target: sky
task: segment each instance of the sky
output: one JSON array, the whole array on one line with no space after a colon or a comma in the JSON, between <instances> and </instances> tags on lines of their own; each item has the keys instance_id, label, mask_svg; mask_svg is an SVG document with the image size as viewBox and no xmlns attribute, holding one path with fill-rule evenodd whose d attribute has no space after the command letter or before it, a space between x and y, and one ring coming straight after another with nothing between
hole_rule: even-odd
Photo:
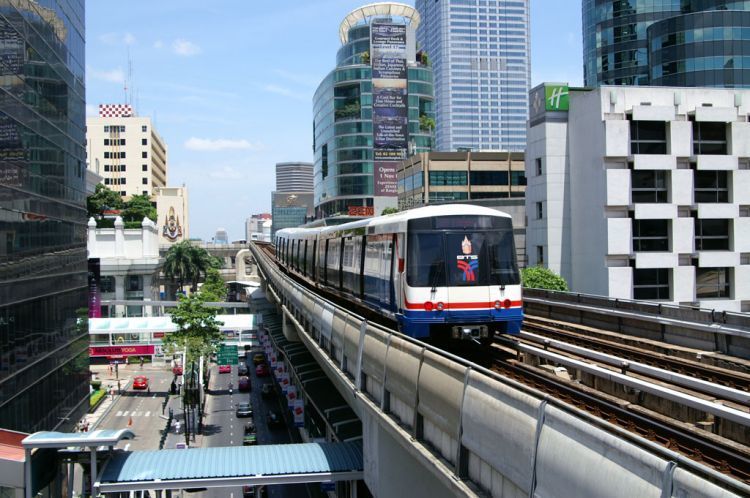
<instances>
[{"instance_id":1,"label":"sky","mask_svg":"<svg viewBox=\"0 0 750 498\"><path fill-rule=\"evenodd\" d=\"M271 211L271 193L275 187L275 163L290 161L312 161L312 97L319 83L335 65L339 24L346 14L372 0L217 0L210 2L203 0L86 0L86 95L88 116L97 116L98 104L132 103L138 116L151 116L156 130L168 145L168 186L188 186L190 235L210 242L219 227L227 229L230 241L245 238L244 220L252 214ZM531 50L532 86L544 81L566 81L573 85L582 85L581 0L531 0Z\"/></svg>"}]
</instances>

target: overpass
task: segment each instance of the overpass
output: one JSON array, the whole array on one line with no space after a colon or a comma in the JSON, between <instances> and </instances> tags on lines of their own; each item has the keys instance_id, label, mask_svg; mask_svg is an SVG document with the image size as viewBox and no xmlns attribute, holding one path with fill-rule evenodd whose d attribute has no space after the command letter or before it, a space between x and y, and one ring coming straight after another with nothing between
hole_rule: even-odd
<instances>
[{"instance_id":1,"label":"overpass","mask_svg":"<svg viewBox=\"0 0 750 498\"><path fill-rule=\"evenodd\" d=\"M282 315L284 337L303 344L361 422L365 482L375 496L400 496L406 488L413 497L458 496L623 496L709 496L726 497L750 494L748 483L735 478L526 385L372 323L320 297L281 273L259 247L253 244L250 249L256 261L264 293ZM706 325L667 316L657 328L664 337L666 323L683 330L693 325L700 328ZM627 326L639 310L623 309L612 315L620 326ZM734 347L743 348L749 336L741 331L732 335ZM579 316L588 303L572 302L567 312ZM538 308L545 308L545 299L531 298Z\"/></svg>"}]
</instances>

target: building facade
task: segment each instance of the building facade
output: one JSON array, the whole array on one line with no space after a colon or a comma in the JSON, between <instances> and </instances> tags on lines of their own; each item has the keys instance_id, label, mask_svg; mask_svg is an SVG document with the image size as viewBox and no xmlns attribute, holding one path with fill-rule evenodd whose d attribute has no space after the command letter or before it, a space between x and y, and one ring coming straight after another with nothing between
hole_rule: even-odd
<instances>
[{"instance_id":1,"label":"building facade","mask_svg":"<svg viewBox=\"0 0 750 498\"><path fill-rule=\"evenodd\" d=\"M313 192L314 187L313 178L313 163L305 162L285 162L276 164L276 192L295 192L304 191Z\"/></svg>"},{"instance_id":2,"label":"building facade","mask_svg":"<svg viewBox=\"0 0 750 498\"><path fill-rule=\"evenodd\" d=\"M189 207L187 187L183 185L182 187L154 187L152 200L156 203L157 213L157 220L156 225L159 230L159 244L162 245L168 244L169 245L182 241L189 240Z\"/></svg>"},{"instance_id":3,"label":"building facade","mask_svg":"<svg viewBox=\"0 0 750 498\"><path fill-rule=\"evenodd\" d=\"M272 206L272 222L270 240L274 240L275 232L284 228L297 227L314 218L314 205L313 201L314 197L311 192L272 192L272 198L271 202Z\"/></svg>"},{"instance_id":4,"label":"building facade","mask_svg":"<svg viewBox=\"0 0 750 498\"><path fill-rule=\"evenodd\" d=\"M584 81L586 86L615 85L694 86L721 87L750 87L750 0L661 0L657 1L583 0L583 33Z\"/></svg>"},{"instance_id":5,"label":"building facade","mask_svg":"<svg viewBox=\"0 0 750 498\"><path fill-rule=\"evenodd\" d=\"M260 214L255 214L246 219L245 226L245 241L261 241L270 242L271 240L272 215L269 213L258 213Z\"/></svg>"},{"instance_id":6,"label":"building facade","mask_svg":"<svg viewBox=\"0 0 750 498\"><path fill-rule=\"evenodd\" d=\"M416 0L416 7L422 20L417 30L418 47L427 53L434 70L436 125L436 151L497 150L524 151L526 146L526 122L528 115L527 98L531 80L530 73L529 1L490 0L481 2Z\"/></svg>"},{"instance_id":7,"label":"building facade","mask_svg":"<svg viewBox=\"0 0 750 498\"><path fill-rule=\"evenodd\" d=\"M573 291L629 299L658 300L731 311L750 311L750 125L746 118L750 108L750 90L628 87L612 86L565 92L569 99L552 107L538 103L561 85L536 87L531 93L532 110L526 159L527 249L530 264L543 264L564 276Z\"/></svg>"},{"instance_id":8,"label":"building facade","mask_svg":"<svg viewBox=\"0 0 750 498\"><path fill-rule=\"evenodd\" d=\"M92 217L88 222L88 244L89 258L98 259L100 271L98 286L101 300L125 300L154 301L159 300L159 272L162 264L159 255L159 230L156 224L145 218L140 229L124 229L124 222L117 216L113 228L96 228L96 222ZM115 316L140 316L144 311L149 314L152 308L136 306L126 308L122 305L115 305Z\"/></svg>"},{"instance_id":9,"label":"building facade","mask_svg":"<svg viewBox=\"0 0 750 498\"><path fill-rule=\"evenodd\" d=\"M338 51L336 68L325 77L315 92L313 103L314 194L315 216L319 219L339 215L371 216L397 204L396 166L408 153L431 151L434 122L432 69L417 57L415 31L420 15L410 6L393 3L377 3L352 11L341 24L339 31L342 46ZM390 35L395 42L386 49L384 41ZM279 227L274 213L274 231Z\"/></svg>"},{"instance_id":10,"label":"building facade","mask_svg":"<svg viewBox=\"0 0 750 498\"><path fill-rule=\"evenodd\" d=\"M89 408L89 382L88 333L77 326L78 310L87 307L86 202L85 103L84 3L79 1L22 0L5 3L0 21L0 32L3 73L2 84L5 96L0 106L0 280L0 427L18 431L71 430Z\"/></svg>"},{"instance_id":11,"label":"building facade","mask_svg":"<svg viewBox=\"0 0 750 498\"><path fill-rule=\"evenodd\" d=\"M86 121L87 164L89 168L103 177L104 184L113 190L120 193L125 201L134 195L154 195L154 188L167 186L167 146L154 128L150 118L135 116L130 105L99 105L99 117L88 117Z\"/></svg>"},{"instance_id":12,"label":"building facade","mask_svg":"<svg viewBox=\"0 0 750 498\"><path fill-rule=\"evenodd\" d=\"M414 155L401 163L398 170L399 209L403 210L421 206L431 203L442 202L524 197L526 184L524 156L523 152L433 152Z\"/></svg>"}]
</instances>

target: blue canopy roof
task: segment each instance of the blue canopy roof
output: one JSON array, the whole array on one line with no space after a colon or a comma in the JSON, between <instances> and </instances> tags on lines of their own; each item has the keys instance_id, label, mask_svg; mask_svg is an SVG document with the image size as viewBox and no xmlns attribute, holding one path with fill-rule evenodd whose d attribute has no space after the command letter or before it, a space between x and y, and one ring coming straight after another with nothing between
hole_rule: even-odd
<instances>
[{"instance_id":1,"label":"blue canopy roof","mask_svg":"<svg viewBox=\"0 0 750 498\"><path fill-rule=\"evenodd\" d=\"M25 448L64 448L70 446L114 446L122 439L134 439L134 433L127 429L110 430L108 429L99 429L88 432L79 432L71 433L44 431L34 433L23 439L22 443Z\"/></svg>"},{"instance_id":2,"label":"blue canopy roof","mask_svg":"<svg viewBox=\"0 0 750 498\"><path fill-rule=\"evenodd\" d=\"M110 491L144 489L166 489L184 487L214 487L245 484L266 484L288 482L306 482L362 479L363 463L362 446L360 442L344 443L316 443L177 449L150 451L122 452L115 454L102 471L99 482L101 492Z\"/></svg>"}]
</instances>

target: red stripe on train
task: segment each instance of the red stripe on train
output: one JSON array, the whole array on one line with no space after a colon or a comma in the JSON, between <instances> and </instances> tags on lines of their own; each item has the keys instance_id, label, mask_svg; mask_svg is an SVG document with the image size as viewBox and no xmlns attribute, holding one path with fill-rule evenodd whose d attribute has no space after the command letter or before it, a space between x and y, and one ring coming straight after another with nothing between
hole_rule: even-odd
<instances>
[{"instance_id":1,"label":"red stripe on train","mask_svg":"<svg viewBox=\"0 0 750 498\"><path fill-rule=\"evenodd\" d=\"M478 308L483 309L495 307L495 301L490 302L479 302L457 303L444 303L444 310L455 309L467 309ZM406 308L410 310L424 310L424 303L412 303L405 300ZM520 299L519 301L511 301L511 307L521 307L523 303ZM437 302L433 302L433 304L437 304Z\"/></svg>"}]
</instances>

